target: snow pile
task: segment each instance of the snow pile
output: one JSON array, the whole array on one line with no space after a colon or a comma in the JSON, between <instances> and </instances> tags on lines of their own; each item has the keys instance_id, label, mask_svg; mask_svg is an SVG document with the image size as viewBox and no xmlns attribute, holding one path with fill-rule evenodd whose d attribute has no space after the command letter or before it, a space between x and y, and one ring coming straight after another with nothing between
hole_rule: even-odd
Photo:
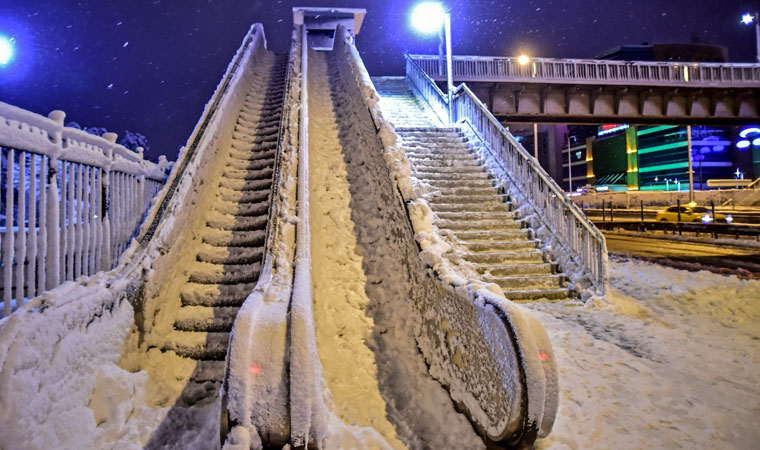
<instances>
[{"instance_id":1,"label":"snow pile","mask_svg":"<svg viewBox=\"0 0 760 450\"><path fill-rule=\"evenodd\" d=\"M605 297L586 307L573 303L535 304L529 306L547 326L554 345L563 382L560 390L561 402L554 430L549 438L538 443L538 448L555 450L599 448L631 449L644 448L678 448L753 449L760 440L757 418L760 412L760 316L760 281L750 281L704 272L689 272L637 261L617 261L613 258L610 267L611 288Z\"/></svg>"},{"instance_id":2,"label":"snow pile","mask_svg":"<svg viewBox=\"0 0 760 450\"><path fill-rule=\"evenodd\" d=\"M364 66L354 46L336 39L335 53L348 61L343 77L351 89L354 82L363 96L364 107L369 109L382 144L387 168L395 181L395 188L407 203L414 237L422 249L414 257L434 274L433 284L420 280L421 289L429 291L417 295L416 313L420 319L414 323L418 344L430 366L430 373L449 389L453 400L467 411L476 426L491 439L498 440L524 426L528 428L525 438L528 442L539 431L544 436L550 431L556 409L556 369L553 364L553 354L545 330L528 312L506 300L500 290L462 273L450 263L447 246L432 225L432 213L425 200L415 193L415 186L409 174L409 164L392 124L384 120L377 101L378 95L369 81ZM517 381L522 377L530 382L526 387ZM527 402L519 402L523 395L529 398ZM521 408L527 403L527 411Z\"/></svg>"}]
</instances>

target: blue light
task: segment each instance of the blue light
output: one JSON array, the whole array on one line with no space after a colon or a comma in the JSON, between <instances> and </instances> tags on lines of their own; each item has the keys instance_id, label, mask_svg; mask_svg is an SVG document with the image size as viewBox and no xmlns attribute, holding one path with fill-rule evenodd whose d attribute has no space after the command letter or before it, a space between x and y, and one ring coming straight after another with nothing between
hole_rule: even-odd
<instances>
[{"instance_id":1,"label":"blue light","mask_svg":"<svg viewBox=\"0 0 760 450\"><path fill-rule=\"evenodd\" d=\"M752 142L752 145L755 146L760 146L760 137L757 137L759 138L755 138Z\"/></svg>"},{"instance_id":2,"label":"blue light","mask_svg":"<svg viewBox=\"0 0 760 450\"><path fill-rule=\"evenodd\" d=\"M739 136L742 138L746 138L748 135L753 134L760 134L760 129L756 126L752 126L744 128L740 131Z\"/></svg>"},{"instance_id":3,"label":"blue light","mask_svg":"<svg viewBox=\"0 0 760 450\"><path fill-rule=\"evenodd\" d=\"M13 58L14 54L13 39L9 39L4 36L0 35L0 65L7 65Z\"/></svg>"},{"instance_id":4,"label":"blue light","mask_svg":"<svg viewBox=\"0 0 760 450\"><path fill-rule=\"evenodd\" d=\"M750 145L750 141L748 140L741 140L737 142L736 147L740 149L745 149L749 147Z\"/></svg>"},{"instance_id":5,"label":"blue light","mask_svg":"<svg viewBox=\"0 0 760 450\"><path fill-rule=\"evenodd\" d=\"M753 23L754 21L754 17L752 14L748 13L744 13L742 16L741 23L743 23L745 25L749 25Z\"/></svg>"},{"instance_id":6,"label":"blue light","mask_svg":"<svg viewBox=\"0 0 760 450\"><path fill-rule=\"evenodd\" d=\"M411 20L413 27L422 33L427 34L435 33L440 31L443 24L444 18L446 13L441 3L433 2L424 2L416 6L413 10L411 16Z\"/></svg>"}]
</instances>

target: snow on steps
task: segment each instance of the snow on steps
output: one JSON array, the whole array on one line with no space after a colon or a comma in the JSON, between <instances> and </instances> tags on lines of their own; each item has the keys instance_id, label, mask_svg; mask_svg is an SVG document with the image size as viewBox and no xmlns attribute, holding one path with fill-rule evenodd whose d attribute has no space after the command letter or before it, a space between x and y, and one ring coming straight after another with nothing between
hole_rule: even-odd
<instances>
[{"instance_id":1,"label":"snow on steps","mask_svg":"<svg viewBox=\"0 0 760 450\"><path fill-rule=\"evenodd\" d=\"M181 356L202 361L222 361L226 358L229 338L239 308L259 277L266 235L268 207L281 113L284 72L286 67L284 58L280 57L271 67L267 76L268 83L252 89L246 97L232 137L231 150L226 153L226 166L234 168L235 172L225 171L216 188L217 203L214 211L208 213L205 227L201 232L201 243L196 245L197 260L188 269L188 288L179 293L182 305L174 321L174 331L167 338L163 350L172 351ZM220 371L214 381L221 383L224 372ZM224 176L233 173L231 179ZM199 285L208 287L199 290Z\"/></svg>"},{"instance_id":2,"label":"snow on steps","mask_svg":"<svg viewBox=\"0 0 760 450\"><path fill-rule=\"evenodd\" d=\"M428 173L477 172L486 173L485 169L468 144L468 140L455 129L415 128L396 130L411 150L412 174L422 182L430 186L432 192L426 195L434 213L439 213L439 205L505 204L509 210L514 209L508 195L502 193L491 183L481 179L476 187L470 182L458 185L454 182L427 177ZM514 214L492 213L487 219L482 217L455 217L460 220L450 220L450 206L444 206L435 221L442 234L452 236L454 243L464 249L463 258L474 263L498 264L506 267L517 263L542 265L550 260L540 251L542 243L534 238L535 232L527 227L526 223ZM519 270L509 273L503 268L499 277L483 273L485 280L495 283L503 289L506 297L515 301L536 300L556 300L567 299L570 293L565 287L566 277L563 273L535 274Z\"/></svg>"}]
</instances>

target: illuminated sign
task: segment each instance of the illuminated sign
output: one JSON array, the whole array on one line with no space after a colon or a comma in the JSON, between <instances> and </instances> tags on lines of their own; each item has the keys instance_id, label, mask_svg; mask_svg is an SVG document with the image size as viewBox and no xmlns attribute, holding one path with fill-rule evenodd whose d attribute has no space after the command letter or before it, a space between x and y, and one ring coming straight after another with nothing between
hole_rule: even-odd
<instances>
[{"instance_id":1,"label":"illuminated sign","mask_svg":"<svg viewBox=\"0 0 760 450\"><path fill-rule=\"evenodd\" d=\"M607 124L599 127L598 136L601 136L614 133L625 130L625 129L629 128L629 124Z\"/></svg>"},{"instance_id":2,"label":"illuminated sign","mask_svg":"<svg viewBox=\"0 0 760 450\"><path fill-rule=\"evenodd\" d=\"M741 150L747 149L752 145L756 146L760 146L760 127L756 126L751 126L743 128L739 133L740 140L736 143L736 147Z\"/></svg>"}]
</instances>

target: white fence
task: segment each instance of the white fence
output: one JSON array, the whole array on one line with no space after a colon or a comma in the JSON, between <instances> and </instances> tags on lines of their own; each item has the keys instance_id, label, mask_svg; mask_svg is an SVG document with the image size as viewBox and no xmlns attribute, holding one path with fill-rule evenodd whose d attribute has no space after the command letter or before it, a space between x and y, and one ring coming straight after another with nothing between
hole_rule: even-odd
<instances>
[{"instance_id":1,"label":"white fence","mask_svg":"<svg viewBox=\"0 0 760 450\"><path fill-rule=\"evenodd\" d=\"M63 126L65 115L62 111L51 111L49 118L0 102L0 152L3 158L0 185L0 261L2 265L1 283L3 307L0 316L7 316L25 301L64 282L112 268L133 237L153 197L163 185L169 164L157 164L144 160L141 152L134 152L116 143L116 135L110 132L101 137Z\"/></svg>"},{"instance_id":2,"label":"white fence","mask_svg":"<svg viewBox=\"0 0 760 450\"><path fill-rule=\"evenodd\" d=\"M730 63L690 63L563 59L535 58L521 62L517 58L507 57L453 56L452 69L454 79L460 81L558 83L626 85L735 88L760 87L760 64ZM439 65L439 57L434 55L408 55L423 71L436 81L446 80L446 72L445 65Z\"/></svg>"},{"instance_id":3,"label":"white fence","mask_svg":"<svg viewBox=\"0 0 760 450\"><path fill-rule=\"evenodd\" d=\"M604 237L537 162L495 118L466 85L462 83L454 94L453 117L456 122L469 125L486 146L493 158L509 178L510 183L518 189L520 193L536 212L540 220L552 234L554 239L564 250L566 254L584 273L600 294L604 292L607 273L607 252ZM432 80L412 58L407 55L406 64L407 76L420 93L445 122L448 114L441 114L440 109L448 107L446 96L436 87Z\"/></svg>"}]
</instances>

